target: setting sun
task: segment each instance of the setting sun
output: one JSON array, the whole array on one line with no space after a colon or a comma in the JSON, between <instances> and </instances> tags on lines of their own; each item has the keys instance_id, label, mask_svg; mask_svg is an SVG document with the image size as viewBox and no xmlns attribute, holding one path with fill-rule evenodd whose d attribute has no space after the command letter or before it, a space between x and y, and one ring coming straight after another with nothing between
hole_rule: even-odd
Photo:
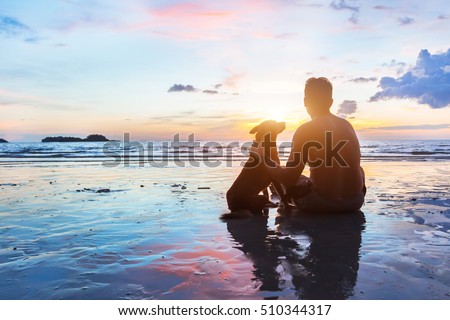
<instances>
[{"instance_id":1,"label":"setting sun","mask_svg":"<svg viewBox=\"0 0 450 320\"><path fill-rule=\"evenodd\" d=\"M286 115L287 115L286 111L280 108L276 108L278 109L268 110L267 115L261 120L274 120L279 122L282 121L286 121Z\"/></svg>"}]
</instances>

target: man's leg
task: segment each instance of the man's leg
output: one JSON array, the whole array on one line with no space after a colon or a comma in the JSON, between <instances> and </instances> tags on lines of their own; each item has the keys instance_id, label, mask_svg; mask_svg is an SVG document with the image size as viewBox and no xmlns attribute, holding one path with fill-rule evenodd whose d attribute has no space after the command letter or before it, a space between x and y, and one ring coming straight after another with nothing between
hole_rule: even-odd
<instances>
[{"instance_id":1,"label":"man's leg","mask_svg":"<svg viewBox=\"0 0 450 320\"><path fill-rule=\"evenodd\" d=\"M295 185L296 186L291 187L287 192L288 198L292 198L294 200L300 198L301 198L307 195L311 192L312 184L310 178L303 175L301 175L298 179Z\"/></svg>"}]
</instances>

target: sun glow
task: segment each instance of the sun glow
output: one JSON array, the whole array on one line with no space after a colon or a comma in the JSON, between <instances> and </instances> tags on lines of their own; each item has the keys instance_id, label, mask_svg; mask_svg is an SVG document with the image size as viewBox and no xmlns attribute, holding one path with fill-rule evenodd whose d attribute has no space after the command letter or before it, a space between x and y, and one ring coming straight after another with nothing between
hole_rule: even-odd
<instances>
[{"instance_id":1,"label":"sun glow","mask_svg":"<svg viewBox=\"0 0 450 320\"><path fill-rule=\"evenodd\" d=\"M263 120L274 120L279 122L281 121L285 121L287 117L287 114L285 110L279 109L274 109L270 110L266 110L268 111L264 117L263 116Z\"/></svg>"}]
</instances>

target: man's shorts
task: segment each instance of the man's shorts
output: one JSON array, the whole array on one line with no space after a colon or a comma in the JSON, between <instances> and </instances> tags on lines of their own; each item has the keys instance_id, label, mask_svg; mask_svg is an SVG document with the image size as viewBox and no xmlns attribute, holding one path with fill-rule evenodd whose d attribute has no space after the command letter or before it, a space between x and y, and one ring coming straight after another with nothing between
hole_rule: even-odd
<instances>
[{"instance_id":1,"label":"man's shorts","mask_svg":"<svg viewBox=\"0 0 450 320\"><path fill-rule=\"evenodd\" d=\"M365 192L366 190L365 186L359 193L353 196L337 200L327 198L319 194L314 188L308 177L301 176L293 190L290 194L297 208L301 211L315 213L350 213L358 211L364 203Z\"/></svg>"}]
</instances>

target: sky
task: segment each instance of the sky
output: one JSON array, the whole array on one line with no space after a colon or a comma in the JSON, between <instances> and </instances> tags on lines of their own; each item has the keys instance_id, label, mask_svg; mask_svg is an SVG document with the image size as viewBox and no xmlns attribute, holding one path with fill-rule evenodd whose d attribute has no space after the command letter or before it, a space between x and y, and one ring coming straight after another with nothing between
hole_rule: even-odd
<instances>
[{"instance_id":1,"label":"sky","mask_svg":"<svg viewBox=\"0 0 450 320\"><path fill-rule=\"evenodd\" d=\"M295 128L310 119L303 105L304 82L310 77L326 76L333 84L334 103L331 111L352 123L361 139L450 139L450 8L447 0L369 1L335 0L331 1L301 0L222 0L214 1L106 0L0 0L0 137L12 141L38 141L47 136L86 136L95 132L113 139L120 139L129 132L132 140L171 140L178 132L183 140L192 132L198 140L250 140L249 130L263 119L285 120L288 127L281 138L289 141Z\"/></svg>"}]
</instances>

